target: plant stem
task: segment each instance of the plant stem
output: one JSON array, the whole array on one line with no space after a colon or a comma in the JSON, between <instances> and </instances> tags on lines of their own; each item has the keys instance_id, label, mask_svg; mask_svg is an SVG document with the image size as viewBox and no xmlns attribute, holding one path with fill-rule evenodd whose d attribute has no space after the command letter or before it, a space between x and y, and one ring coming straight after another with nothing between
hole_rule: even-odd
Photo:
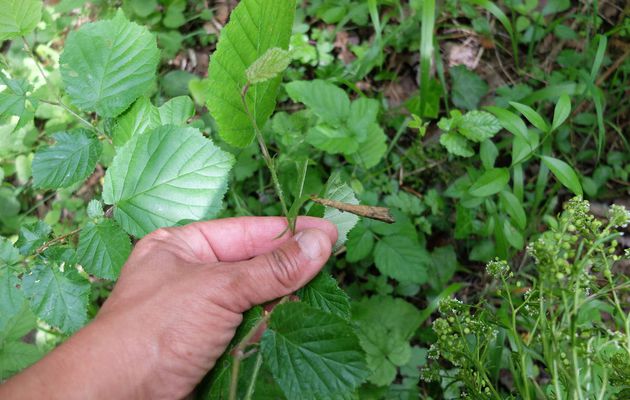
<instances>
[{"instance_id":1,"label":"plant stem","mask_svg":"<svg viewBox=\"0 0 630 400\"><path fill-rule=\"evenodd\" d=\"M78 120L93 130L99 135L99 139L106 139L112 142L107 135L97 127L82 117L63 102L58 93L55 93L56 102L40 99L41 102L63 108L66 111ZM22 37L23 44L26 52L33 60L40 74L48 87L52 90L53 86L48 79L48 78L44 70L25 37Z\"/></svg>"},{"instance_id":2,"label":"plant stem","mask_svg":"<svg viewBox=\"0 0 630 400\"><path fill-rule=\"evenodd\" d=\"M249 386L248 387L244 400L251 400L253 395L256 384L256 380L262 364L262 355L260 351L257 354L255 362L254 370L251 377Z\"/></svg>"},{"instance_id":3,"label":"plant stem","mask_svg":"<svg viewBox=\"0 0 630 400\"><path fill-rule=\"evenodd\" d=\"M246 96L250 86L248 82L241 91L241 99L246 113L253 127L265 162L270 172L275 189L280 201L284 215L289 218L288 210L282 189L278 178L273 159L270 155L263 136L257 124L257 122L251 113L247 104ZM290 222L288 226L292 226Z\"/></svg>"}]
</instances>

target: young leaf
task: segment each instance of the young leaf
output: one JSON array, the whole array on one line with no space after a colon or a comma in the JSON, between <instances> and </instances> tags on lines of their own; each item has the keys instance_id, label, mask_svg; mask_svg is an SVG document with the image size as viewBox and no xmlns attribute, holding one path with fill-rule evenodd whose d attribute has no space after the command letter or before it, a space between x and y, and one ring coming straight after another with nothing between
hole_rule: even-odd
<instances>
[{"instance_id":1,"label":"young leaf","mask_svg":"<svg viewBox=\"0 0 630 400\"><path fill-rule=\"evenodd\" d=\"M521 118L515 114L502 108L493 106L489 106L484 108L486 109L496 116L500 123L502 127L514 135L521 138L525 140L527 139L528 130L527 127Z\"/></svg>"},{"instance_id":2,"label":"young leaf","mask_svg":"<svg viewBox=\"0 0 630 400\"><path fill-rule=\"evenodd\" d=\"M126 232L132 235L141 237L158 228L175 225L178 221L206 219L215 216L221 209L223 196L227 188L227 177L233 162L232 156L222 151L196 129L166 125L134 137L118 152L106 174L103 192L104 203L115 205L114 216Z\"/></svg>"},{"instance_id":3,"label":"young leaf","mask_svg":"<svg viewBox=\"0 0 630 400\"><path fill-rule=\"evenodd\" d=\"M338 238L334 248L337 249L346 243L348 232L355 226L359 219L359 217L352 213L341 211L332 207L326 207L324 213L324 218L337 226L338 234ZM335 201L352 204L359 204L352 189L345 183L341 179L340 174L333 174L329 179L324 194L324 198Z\"/></svg>"},{"instance_id":4,"label":"young leaf","mask_svg":"<svg viewBox=\"0 0 630 400\"><path fill-rule=\"evenodd\" d=\"M7 88L0 93L0 118L4 119L14 115L20 118L14 129L17 130L21 128L31 121L34 115L34 109L31 103L28 95L33 89L32 85L27 81L23 79L8 79L0 70L0 79Z\"/></svg>"},{"instance_id":5,"label":"young leaf","mask_svg":"<svg viewBox=\"0 0 630 400\"><path fill-rule=\"evenodd\" d=\"M521 203L515 195L508 191L501 191L499 195L502 208L506 211L521 230L525 229L527 225L527 219L525 211Z\"/></svg>"},{"instance_id":6,"label":"young leaf","mask_svg":"<svg viewBox=\"0 0 630 400\"><path fill-rule=\"evenodd\" d=\"M583 194L582 187L580 183L578 175L570 165L563 161L552 157L545 156L541 156L542 161L549 169L562 185L563 185L570 190L576 195L582 196Z\"/></svg>"},{"instance_id":7,"label":"young leaf","mask_svg":"<svg viewBox=\"0 0 630 400\"><path fill-rule=\"evenodd\" d=\"M82 230L77 251L78 262L82 265L87 272L98 277L111 280L117 279L120 273L121 268L127 259L131 251L131 243L128 236L117 223L111 220L105 220L96 224L89 222Z\"/></svg>"},{"instance_id":8,"label":"young leaf","mask_svg":"<svg viewBox=\"0 0 630 400\"><path fill-rule=\"evenodd\" d=\"M194 114L194 102L187 96L180 96L171 99L158 108L161 124L164 125L172 125L183 126Z\"/></svg>"},{"instance_id":9,"label":"young leaf","mask_svg":"<svg viewBox=\"0 0 630 400\"><path fill-rule=\"evenodd\" d=\"M387 137L382 128L377 123L373 123L367 127L367 138L359 143L358 151L347 155L348 160L353 163L361 166L366 169L369 169L379 164L388 149L386 143Z\"/></svg>"},{"instance_id":10,"label":"young leaf","mask_svg":"<svg viewBox=\"0 0 630 400\"><path fill-rule=\"evenodd\" d=\"M78 273L74 267L66 265L62 272L57 266L39 264L32 269L30 273L23 278L23 289L30 302L32 310L36 313L38 317L65 333L73 333L83 326L87 321L87 308L89 300L90 283Z\"/></svg>"},{"instance_id":11,"label":"young leaf","mask_svg":"<svg viewBox=\"0 0 630 400\"><path fill-rule=\"evenodd\" d=\"M0 267L8 266L16 264L20 260L20 256L19 251L15 248L11 242L3 237L0 237Z\"/></svg>"},{"instance_id":12,"label":"young leaf","mask_svg":"<svg viewBox=\"0 0 630 400\"><path fill-rule=\"evenodd\" d=\"M510 177L508 168L494 168L487 171L476 180L470 188L469 192L472 196L479 197L488 197L501 191L509 181Z\"/></svg>"},{"instance_id":13,"label":"young leaf","mask_svg":"<svg viewBox=\"0 0 630 400\"><path fill-rule=\"evenodd\" d=\"M291 61L291 59L288 51L275 47L269 49L252 64L245 71L248 83L253 84L262 83L274 78L283 72L287 68Z\"/></svg>"},{"instance_id":14,"label":"young leaf","mask_svg":"<svg viewBox=\"0 0 630 400\"><path fill-rule=\"evenodd\" d=\"M449 153L459 156L464 157L470 157L475 154L472 148L467 140L461 135L455 132L450 132L446 133L442 133L440 137L440 144L446 148Z\"/></svg>"},{"instance_id":15,"label":"young leaf","mask_svg":"<svg viewBox=\"0 0 630 400\"><path fill-rule=\"evenodd\" d=\"M84 24L78 31L70 33L65 43L65 48L60 58L60 69L65 88L73 104L85 111L95 111L103 117L115 117L125 110L153 84L160 55L154 35L147 29L127 20L120 9L113 19Z\"/></svg>"},{"instance_id":16,"label":"young leaf","mask_svg":"<svg viewBox=\"0 0 630 400\"><path fill-rule=\"evenodd\" d=\"M270 48L287 49L293 24L296 4L295 0L242 0L231 13L229 22L222 30L216 51L211 56L208 74L209 81L207 106L218 125L221 137L234 146L245 147L253 140L255 133L251 122L242 104L241 93L247 82L246 69ZM256 85L248 90L246 99L250 113L261 129L275 108L276 96L282 78L278 76L265 82Z\"/></svg>"},{"instance_id":17,"label":"young leaf","mask_svg":"<svg viewBox=\"0 0 630 400\"><path fill-rule=\"evenodd\" d=\"M421 284L426 282L427 278L427 269L431 262L428 252L417 243L405 236L388 236L377 242L374 252L375 264L381 273L404 283L416 283Z\"/></svg>"},{"instance_id":18,"label":"young leaf","mask_svg":"<svg viewBox=\"0 0 630 400\"><path fill-rule=\"evenodd\" d=\"M302 103L322 120L332 125L340 123L348 118L350 111L350 101L347 95L342 89L331 83L321 80L315 80L311 81L294 81L285 85L286 92L293 101Z\"/></svg>"},{"instance_id":19,"label":"young leaf","mask_svg":"<svg viewBox=\"0 0 630 400\"><path fill-rule=\"evenodd\" d=\"M561 126L564 121L568 118L571 112L571 102L569 96L563 93L560 97L555 107L554 112L552 127L551 129L554 130Z\"/></svg>"},{"instance_id":20,"label":"young leaf","mask_svg":"<svg viewBox=\"0 0 630 400\"><path fill-rule=\"evenodd\" d=\"M36 152L32 163L33 183L35 187L52 189L68 187L76 183L84 181L94 170L102 148L101 144L97 138L86 129L78 129L70 132L59 132L52 135L57 142L52 146L43 149Z\"/></svg>"},{"instance_id":21,"label":"young leaf","mask_svg":"<svg viewBox=\"0 0 630 400\"><path fill-rule=\"evenodd\" d=\"M161 119L159 111L151 102L149 98L143 96L137 99L131 107L118 118L112 134L114 146L123 146L132 136L137 135L157 127L161 124Z\"/></svg>"},{"instance_id":22,"label":"young leaf","mask_svg":"<svg viewBox=\"0 0 630 400\"><path fill-rule=\"evenodd\" d=\"M261 349L264 361L271 371L277 383L289 399L345 399L366 377L368 372L358 340L349 322L335 315L318 310L302 303L286 303L276 307L271 316L268 328L263 335L261 342Z\"/></svg>"},{"instance_id":23,"label":"young leaf","mask_svg":"<svg viewBox=\"0 0 630 400\"><path fill-rule=\"evenodd\" d=\"M549 127L547 123L540 114L530 107L526 105L520 103L514 102L509 103L522 114L530 123L543 132L549 132Z\"/></svg>"},{"instance_id":24,"label":"young leaf","mask_svg":"<svg viewBox=\"0 0 630 400\"><path fill-rule=\"evenodd\" d=\"M359 224L349 232L346 247L347 247L346 258L349 262L357 262L367 257L372 251L374 244L374 235L369 229L365 228L363 224Z\"/></svg>"},{"instance_id":25,"label":"young leaf","mask_svg":"<svg viewBox=\"0 0 630 400\"><path fill-rule=\"evenodd\" d=\"M477 142L481 142L494 136L502 128L499 122L492 114L482 111L471 111L465 114L459 119L459 123L457 127L458 132L470 140Z\"/></svg>"},{"instance_id":26,"label":"young leaf","mask_svg":"<svg viewBox=\"0 0 630 400\"><path fill-rule=\"evenodd\" d=\"M298 291L297 295L302 301L311 306L326 312L334 314L346 320L350 318L350 300L347 294L339 288L336 280L330 275L326 273L319 273L309 284Z\"/></svg>"},{"instance_id":27,"label":"young leaf","mask_svg":"<svg viewBox=\"0 0 630 400\"><path fill-rule=\"evenodd\" d=\"M12 39L29 34L35 29L41 18L42 4L42 0L0 0L0 41Z\"/></svg>"},{"instance_id":28,"label":"young leaf","mask_svg":"<svg viewBox=\"0 0 630 400\"><path fill-rule=\"evenodd\" d=\"M22 255L27 255L36 250L37 248L45 243L52 230L52 228L42 220L38 220L37 222L31 224L23 225L20 229L19 236L16 245Z\"/></svg>"}]
</instances>

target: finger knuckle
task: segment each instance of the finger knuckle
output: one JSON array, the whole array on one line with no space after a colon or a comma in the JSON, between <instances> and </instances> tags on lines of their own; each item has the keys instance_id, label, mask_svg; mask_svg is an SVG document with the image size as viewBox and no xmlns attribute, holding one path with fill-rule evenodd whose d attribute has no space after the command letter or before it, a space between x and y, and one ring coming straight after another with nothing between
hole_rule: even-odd
<instances>
[{"instance_id":1,"label":"finger knuckle","mask_svg":"<svg viewBox=\"0 0 630 400\"><path fill-rule=\"evenodd\" d=\"M292 289L299 275L299 264L295 256L286 250L281 248L273 251L266 256L266 263L276 281L284 288L290 290Z\"/></svg>"}]
</instances>

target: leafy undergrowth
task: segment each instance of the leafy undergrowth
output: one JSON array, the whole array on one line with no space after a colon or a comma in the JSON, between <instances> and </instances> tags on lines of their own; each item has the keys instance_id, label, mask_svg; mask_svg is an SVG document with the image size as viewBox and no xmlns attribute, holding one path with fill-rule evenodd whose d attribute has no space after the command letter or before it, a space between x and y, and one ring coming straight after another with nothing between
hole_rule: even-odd
<instances>
[{"instance_id":1,"label":"leafy undergrowth","mask_svg":"<svg viewBox=\"0 0 630 400\"><path fill-rule=\"evenodd\" d=\"M297 215L323 216L337 224L341 236L323 273L268 315L257 307L248 312L232 346L198 388L199 399L458 399L622 399L630 397L630 243L627 238L630 201L629 8L624 2L434 0L248 0L205 2L179 0L65 1L0 0L0 353L0 381L30 365L88 322L108 295L136 241L156 228L212 218L249 215L285 215L291 227ZM268 326L260 341L251 344L251 332L264 321ZM393 225L368 216L394 217Z\"/></svg>"}]
</instances>

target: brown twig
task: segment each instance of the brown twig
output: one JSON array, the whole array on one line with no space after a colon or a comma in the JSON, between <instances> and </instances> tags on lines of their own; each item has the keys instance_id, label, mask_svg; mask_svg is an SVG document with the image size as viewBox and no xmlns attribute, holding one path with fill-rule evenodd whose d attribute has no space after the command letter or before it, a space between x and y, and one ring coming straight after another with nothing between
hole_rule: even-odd
<instances>
[{"instance_id":1,"label":"brown twig","mask_svg":"<svg viewBox=\"0 0 630 400\"><path fill-rule=\"evenodd\" d=\"M388 223L394 223L395 221L391 214L389 209L385 207L370 206L362 205L357 205L321 198L315 196L311 196L311 200L322 205L335 208L342 211L347 212L364 217L377 220Z\"/></svg>"}]
</instances>

